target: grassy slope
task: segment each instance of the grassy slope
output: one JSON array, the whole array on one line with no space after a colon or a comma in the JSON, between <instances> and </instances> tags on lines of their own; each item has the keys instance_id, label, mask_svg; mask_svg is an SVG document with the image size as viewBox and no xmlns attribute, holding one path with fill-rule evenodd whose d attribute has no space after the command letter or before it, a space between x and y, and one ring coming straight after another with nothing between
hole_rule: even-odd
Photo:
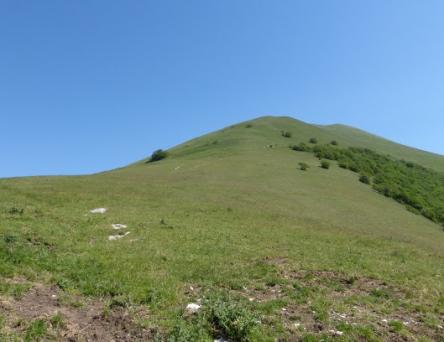
<instances>
[{"instance_id":1,"label":"grassy slope","mask_svg":"<svg viewBox=\"0 0 444 342\"><path fill-rule=\"evenodd\" d=\"M290 286L295 280L287 274L302 270L328 270L351 276L374 278L386 283L396 290L382 301L371 292L341 299L313 286L313 298L308 295L304 304L314 311L327 311L326 316L313 318L321 321L325 329L339 327L331 315L333 311L348 311L357 304L388 318L410 308L404 315L411 317L419 312L429 332L435 332L444 311L444 250L444 234L439 226L409 212L400 205L381 196L357 181L357 175L334 166L328 171L317 167L318 162L311 154L292 152L287 145L317 137L321 143L336 139L342 145L356 145L371 141L367 147L442 169L444 163L442 157L419 153L391 143L374 139L364 140L348 129L312 126L287 118L262 118L253 121L250 129L241 124L205 136L172 149L169 159L151 164L138 163L129 167L97 175L78 177L42 177L0 180L0 233L17 237L17 242L2 245L0 273L8 277L23 273L32 278L47 274L47 278L88 295L114 295L118 293L135 301L148 303L152 313L149 324L170 327L175 324L177 312L201 293L187 294L188 285L211 292L222 288L241 292L242 287L266 290L272 285ZM294 330L281 316L281 308L296 303L291 290L287 296L264 303L245 303L251 310L267 317L263 336L292 333L301 336L308 332ZM106 237L113 232L110 223L127 223L131 234L120 241L109 242ZM368 334L385 339L393 333L374 322ZM89 208L108 207L110 212L102 216L89 214ZM6 211L13 206L26 208L23 215L12 215ZM296 169L301 160L313 166L306 173ZM399 335L432 334L402 328ZM292 139L280 137L280 129L293 132ZM358 336L355 328L350 328L350 338ZM305 322L303 316L300 312L293 319Z\"/></svg>"}]
</instances>

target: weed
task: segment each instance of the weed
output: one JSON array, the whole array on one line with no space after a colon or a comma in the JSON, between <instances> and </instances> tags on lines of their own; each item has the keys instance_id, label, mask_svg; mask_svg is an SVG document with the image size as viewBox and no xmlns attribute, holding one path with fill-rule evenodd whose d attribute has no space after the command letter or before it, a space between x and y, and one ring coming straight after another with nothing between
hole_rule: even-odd
<instances>
[{"instance_id":1,"label":"weed","mask_svg":"<svg viewBox=\"0 0 444 342\"><path fill-rule=\"evenodd\" d=\"M218 332L229 339L236 341L247 341L249 335L256 327L258 323L258 319L252 312L247 309L245 305L239 304L228 296L221 296L211 300L207 303L209 307L207 313L209 322L212 326L215 332Z\"/></svg>"}]
</instances>

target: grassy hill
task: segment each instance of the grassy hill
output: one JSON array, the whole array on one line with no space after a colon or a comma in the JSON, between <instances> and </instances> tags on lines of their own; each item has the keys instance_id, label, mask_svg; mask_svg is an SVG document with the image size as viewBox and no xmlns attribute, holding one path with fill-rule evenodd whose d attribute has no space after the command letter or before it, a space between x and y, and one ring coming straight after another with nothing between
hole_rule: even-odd
<instances>
[{"instance_id":1,"label":"grassy hill","mask_svg":"<svg viewBox=\"0 0 444 342\"><path fill-rule=\"evenodd\" d=\"M364 147L407 160L444 172L444 157L406 147L345 126L315 126L285 117L265 117L225 128L170 149L168 158L154 163L139 162L124 168L89 176L65 177L35 177L0 180L0 297L0 340L20 336L36 341L39 337L61 339L71 335L75 338L137 340L204 341L222 337L233 341L316 340L444 340L444 233L441 226L408 211L400 204L379 194L358 181L358 175L333 164L329 170L320 169L318 160L310 153L291 151L287 146L316 138L321 144L335 140L342 146ZM187 313L188 302L202 305L196 314ZM107 238L119 232L131 232L115 242ZM300 161L312 166L305 173L297 168ZM106 214L91 214L90 209L106 207ZM128 229L114 230L111 224L126 224ZM36 303L40 303L40 309L18 310ZM93 325L89 312L98 312ZM291 138L282 137L281 131L291 132ZM58 301L56 306L51 301L53 295Z\"/></svg>"}]
</instances>

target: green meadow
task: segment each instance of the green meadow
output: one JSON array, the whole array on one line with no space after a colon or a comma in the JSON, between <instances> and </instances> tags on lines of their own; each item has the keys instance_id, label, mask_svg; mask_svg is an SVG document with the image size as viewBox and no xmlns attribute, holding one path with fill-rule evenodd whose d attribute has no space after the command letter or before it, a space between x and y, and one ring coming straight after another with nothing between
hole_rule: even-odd
<instances>
[{"instance_id":1,"label":"green meadow","mask_svg":"<svg viewBox=\"0 0 444 342\"><path fill-rule=\"evenodd\" d=\"M167 158L150 163L145 159L123 168L86 176L36 177L0 179L0 298L19 301L36 284L54 287L77 300L80 307L90 300L101 300L105 314L117 308L132 313L143 310L134 320L141 328L149 330L154 341L212 341L218 338L234 341L444 341L444 227L408 210L395 200L383 196L359 180L359 175L332 162L329 169L322 168L313 153L292 151L289 146L316 138L320 145L336 140L340 147L361 147L419 164L440 174L444 171L444 157L406 147L349 127L312 125L284 117L265 117L225 128L169 149ZM17 324L0 304L0 340L63 340L63 324L54 324L65 318L45 317ZM185 312L188 303L199 303L201 309L192 314ZM126 236L111 242L107 237L129 231ZM105 214L92 214L90 209L108 208ZM127 224L127 229L114 230L111 224ZM299 170L299 162L310 166L306 171ZM292 133L284 137L282 131Z\"/></svg>"}]
</instances>

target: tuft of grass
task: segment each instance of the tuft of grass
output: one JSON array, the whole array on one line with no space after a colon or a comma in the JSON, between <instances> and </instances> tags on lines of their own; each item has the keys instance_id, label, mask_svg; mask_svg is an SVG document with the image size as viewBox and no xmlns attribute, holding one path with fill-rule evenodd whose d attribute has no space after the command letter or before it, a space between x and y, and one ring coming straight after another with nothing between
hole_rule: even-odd
<instances>
[{"instance_id":1,"label":"tuft of grass","mask_svg":"<svg viewBox=\"0 0 444 342\"><path fill-rule=\"evenodd\" d=\"M63 329L65 326L65 322L63 316L59 313L57 313L50 318L50 322L53 328L56 329Z\"/></svg>"},{"instance_id":2,"label":"tuft of grass","mask_svg":"<svg viewBox=\"0 0 444 342\"><path fill-rule=\"evenodd\" d=\"M41 319L37 319L37 320L32 321L26 330L24 340L27 342L42 341L46 335L47 333L47 326L45 321Z\"/></svg>"}]
</instances>

